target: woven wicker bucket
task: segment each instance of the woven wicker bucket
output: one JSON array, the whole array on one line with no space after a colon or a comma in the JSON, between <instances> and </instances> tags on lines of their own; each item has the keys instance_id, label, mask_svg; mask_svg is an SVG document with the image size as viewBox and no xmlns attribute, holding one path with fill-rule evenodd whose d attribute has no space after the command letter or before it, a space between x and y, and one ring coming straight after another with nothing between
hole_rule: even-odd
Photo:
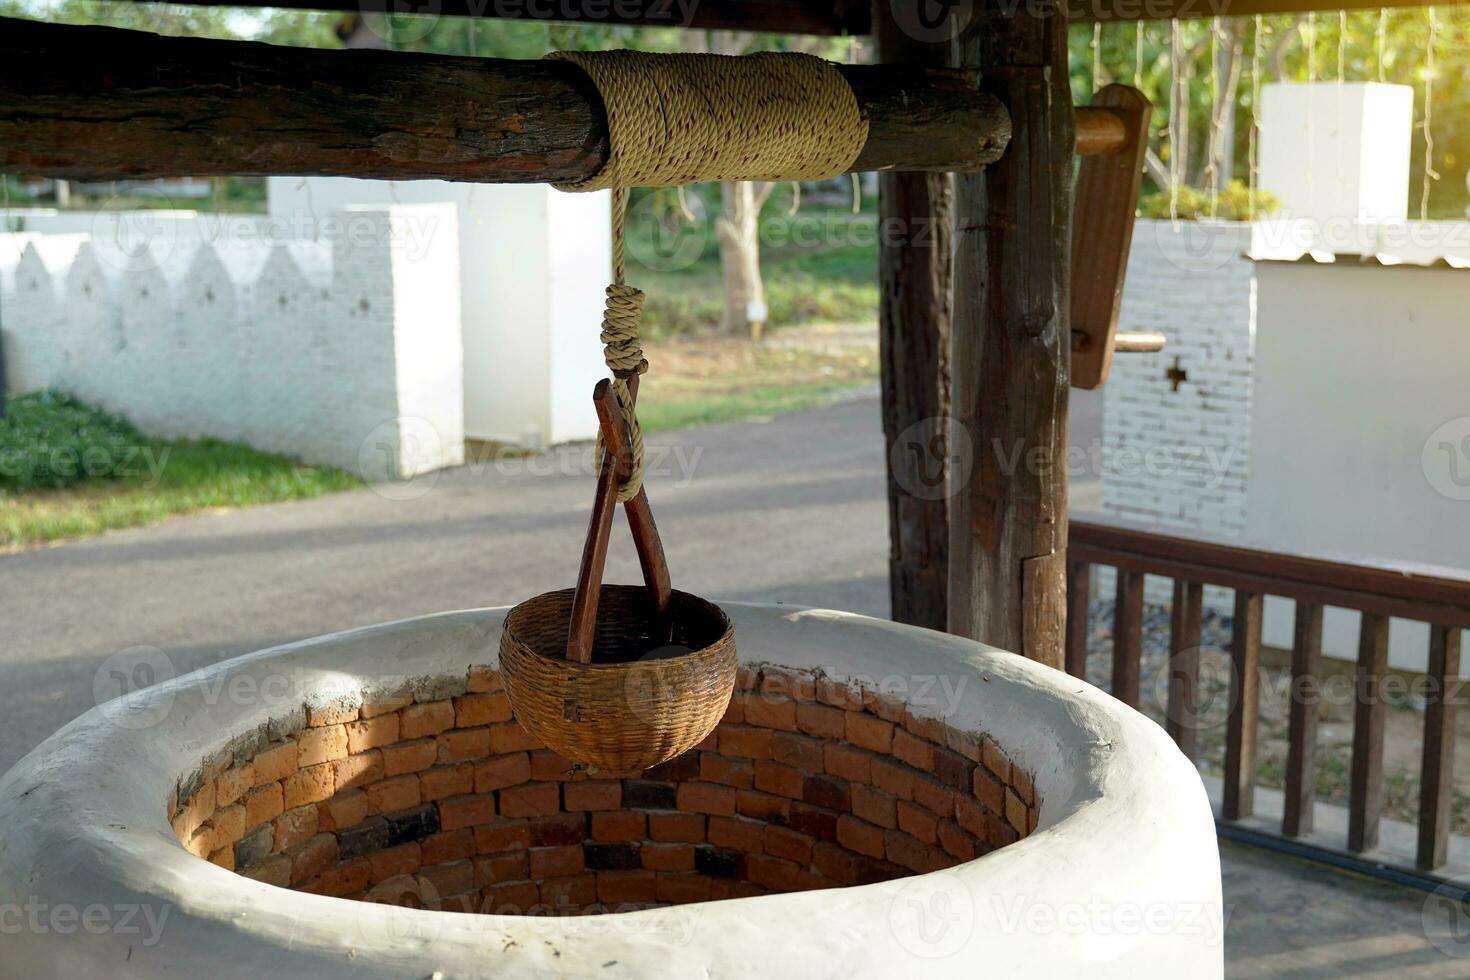
<instances>
[{"instance_id":1,"label":"woven wicker bucket","mask_svg":"<svg viewBox=\"0 0 1470 980\"><path fill-rule=\"evenodd\" d=\"M647 769L682 753L704 739L724 715L734 687L737 665L733 626L720 607L691 594L673 590L671 607L672 643L689 651L664 656L652 638L653 608L648 591L642 586L602 585L599 595L592 663L579 663L565 658L574 589L544 593L516 605L505 619L499 655L509 701L520 724L563 756L601 770L624 772Z\"/></svg>"}]
</instances>

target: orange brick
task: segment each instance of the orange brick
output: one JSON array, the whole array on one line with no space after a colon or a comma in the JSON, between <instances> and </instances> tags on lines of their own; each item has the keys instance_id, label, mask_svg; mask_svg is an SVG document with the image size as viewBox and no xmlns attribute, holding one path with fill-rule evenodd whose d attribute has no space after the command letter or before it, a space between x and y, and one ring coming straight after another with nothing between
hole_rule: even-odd
<instances>
[{"instance_id":1,"label":"orange brick","mask_svg":"<svg viewBox=\"0 0 1470 980\"><path fill-rule=\"evenodd\" d=\"M596 876L584 873L577 875L543 880L540 884L541 901L557 909L579 908L591 904L597 900Z\"/></svg>"},{"instance_id":2,"label":"orange brick","mask_svg":"<svg viewBox=\"0 0 1470 980\"><path fill-rule=\"evenodd\" d=\"M1027 829L1027 808L1016 793L1012 790L1007 790L1005 804L1005 815L1008 823L1019 833L1025 833ZM215 819L218 824L218 812Z\"/></svg>"},{"instance_id":3,"label":"orange brick","mask_svg":"<svg viewBox=\"0 0 1470 980\"><path fill-rule=\"evenodd\" d=\"M438 752L437 756L439 763L449 763L482 758L489 754L489 731L486 727L460 730L453 730L443 733L437 737Z\"/></svg>"},{"instance_id":4,"label":"orange brick","mask_svg":"<svg viewBox=\"0 0 1470 980\"><path fill-rule=\"evenodd\" d=\"M495 816L495 802L493 796L488 795L459 795L442 799L438 803L441 829L448 831L491 822Z\"/></svg>"},{"instance_id":5,"label":"orange brick","mask_svg":"<svg viewBox=\"0 0 1470 980\"><path fill-rule=\"evenodd\" d=\"M972 776L973 796L984 806L992 812L999 814L1004 813L1006 788L985 767L975 767Z\"/></svg>"},{"instance_id":6,"label":"orange brick","mask_svg":"<svg viewBox=\"0 0 1470 980\"><path fill-rule=\"evenodd\" d=\"M904 713L902 723L904 728L912 735L938 745L945 745L945 725L942 719L930 716L915 714L911 709L906 707Z\"/></svg>"},{"instance_id":7,"label":"orange brick","mask_svg":"<svg viewBox=\"0 0 1470 980\"><path fill-rule=\"evenodd\" d=\"M506 722L510 721L512 716L509 700L504 691L494 693L468 694L454 699L455 726L459 728L468 728Z\"/></svg>"},{"instance_id":8,"label":"orange brick","mask_svg":"<svg viewBox=\"0 0 1470 980\"><path fill-rule=\"evenodd\" d=\"M752 897L767 894L767 889L753 882L722 879L711 879L710 899L720 901Z\"/></svg>"},{"instance_id":9,"label":"orange brick","mask_svg":"<svg viewBox=\"0 0 1470 980\"><path fill-rule=\"evenodd\" d=\"M691 875L659 873L656 877L656 900L673 904L680 904L707 901L710 893L710 879L701 875Z\"/></svg>"},{"instance_id":10,"label":"orange brick","mask_svg":"<svg viewBox=\"0 0 1470 980\"><path fill-rule=\"evenodd\" d=\"M937 834L940 845L946 853L961 861L971 861L978 855L974 839L956 824L946 820L940 820L937 825Z\"/></svg>"},{"instance_id":11,"label":"orange brick","mask_svg":"<svg viewBox=\"0 0 1470 980\"><path fill-rule=\"evenodd\" d=\"M901 800L897 805L896 812L898 829L927 845L937 842L937 819L931 812L915 804Z\"/></svg>"},{"instance_id":12,"label":"orange brick","mask_svg":"<svg viewBox=\"0 0 1470 980\"><path fill-rule=\"evenodd\" d=\"M253 789L245 798L246 820L250 827L259 826L274 819L284 811L284 796L279 782L272 782Z\"/></svg>"},{"instance_id":13,"label":"orange brick","mask_svg":"<svg viewBox=\"0 0 1470 980\"><path fill-rule=\"evenodd\" d=\"M680 811L731 816L735 813L736 790L732 787L706 783L680 783L677 789L677 805Z\"/></svg>"},{"instance_id":14,"label":"orange brick","mask_svg":"<svg viewBox=\"0 0 1470 980\"><path fill-rule=\"evenodd\" d=\"M298 754L298 766L302 768L345 758L348 754L347 738L345 724L303 729L297 736Z\"/></svg>"},{"instance_id":15,"label":"orange brick","mask_svg":"<svg viewBox=\"0 0 1470 980\"><path fill-rule=\"evenodd\" d=\"M991 812L971 798L961 796L956 798L955 814L957 822L977 840L984 842L989 840Z\"/></svg>"},{"instance_id":16,"label":"orange brick","mask_svg":"<svg viewBox=\"0 0 1470 980\"><path fill-rule=\"evenodd\" d=\"M845 736L846 741L854 746L882 754L889 754L891 747L894 727L891 723L861 711L848 711L846 715Z\"/></svg>"},{"instance_id":17,"label":"orange brick","mask_svg":"<svg viewBox=\"0 0 1470 980\"><path fill-rule=\"evenodd\" d=\"M738 691L733 693L730 701L727 705L725 712L722 716L719 725L734 724L741 724L744 720L744 705L748 694Z\"/></svg>"},{"instance_id":18,"label":"orange brick","mask_svg":"<svg viewBox=\"0 0 1470 980\"><path fill-rule=\"evenodd\" d=\"M935 762L934 746L916 737L904 729L895 727L892 738L892 756L916 769L928 771L933 771Z\"/></svg>"},{"instance_id":19,"label":"orange brick","mask_svg":"<svg viewBox=\"0 0 1470 980\"><path fill-rule=\"evenodd\" d=\"M758 728L742 725L719 728L718 738L719 752L725 756L738 756L753 759L768 759L771 755L771 730L766 728Z\"/></svg>"},{"instance_id":20,"label":"orange brick","mask_svg":"<svg viewBox=\"0 0 1470 980\"><path fill-rule=\"evenodd\" d=\"M796 702L786 696L762 694L750 696L745 705L745 724L786 731L796 731Z\"/></svg>"},{"instance_id":21,"label":"orange brick","mask_svg":"<svg viewBox=\"0 0 1470 980\"><path fill-rule=\"evenodd\" d=\"M531 779L548 782L569 780L575 772L572 761L549 749L530 751Z\"/></svg>"},{"instance_id":22,"label":"orange brick","mask_svg":"<svg viewBox=\"0 0 1470 980\"><path fill-rule=\"evenodd\" d=\"M411 875L418 871L421 866L421 850L417 841L374 852L367 856L371 866L371 883L375 885L401 875Z\"/></svg>"},{"instance_id":23,"label":"orange brick","mask_svg":"<svg viewBox=\"0 0 1470 980\"><path fill-rule=\"evenodd\" d=\"M865 709L871 714L891 723L899 724L903 720L905 705L903 701L880 690L865 688L863 692L863 701Z\"/></svg>"},{"instance_id":24,"label":"orange brick","mask_svg":"<svg viewBox=\"0 0 1470 980\"><path fill-rule=\"evenodd\" d=\"M467 677L467 690L471 693L480 693L503 690L503 682L502 675L497 671L485 665L479 665L470 667Z\"/></svg>"},{"instance_id":25,"label":"orange brick","mask_svg":"<svg viewBox=\"0 0 1470 980\"><path fill-rule=\"evenodd\" d=\"M842 739L845 735L845 713L840 709L825 705L812 703L802 703L797 705L796 716L797 730L809 735L826 739Z\"/></svg>"},{"instance_id":26,"label":"orange brick","mask_svg":"<svg viewBox=\"0 0 1470 980\"><path fill-rule=\"evenodd\" d=\"M763 839L763 849L767 853L794 861L803 866L810 862L815 839L808 835L774 824L764 826Z\"/></svg>"},{"instance_id":27,"label":"orange brick","mask_svg":"<svg viewBox=\"0 0 1470 980\"><path fill-rule=\"evenodd\" d=\"M420 842L423 865L434 865L471 858L476 854L476 844L472 829L462 828L429 835Z\"/></svg>"},{"instance_id":28,"label":"orange brick","mask_svg":"<svg viewBox=\"0 0 1470 980\"><path fill-rule=\"evenodd\" d=\"M349 753L355 754L386 745L391 745L399 740L399 716L395 714L386 714L370 718L365 713L363 719L346 725Z\"/></svg>"},{"instance_id":29,"label":"orange brick","mask_svg":"<svg viewBox=\"0 0 1470 980\"><path fill-rule=\"evenodd\" d=\"M518 722L512 721L507 723L494 725L490 729L491 752L496 755L542 748L544 747L539 739L524 730Z\"/></svg>"},{"instance_id":30,"label":"orange brick","mask_svg":"<svg viewBox=\"0 0 1470 980\"><path fill-rule=\"evenodd\" d=\"M358 720L359 716L359 710L356 706L348 707L338 704L324 704L320 705L308 705L306 711L307 716L306 723L308 727L313 728L339 725Z\"/></svg>"},{"instance_id":31,"label":"orange brick","mask_svg":"<svg viewBox=\"0 0 1470 980\"><path fill-rule=\"evenodd\" d=\"M405 706L400 712L400 738L405 739L413 739L434 736L455 726L455 707L449 699Z\"/></svg>"},{"instance_id":32,"label":"orange brick","mask_svg":"<svg viewBox=\"0 0 1470 980\"><path fill-rule=\"evenodd\" d=\"M345 897L365 890L371 882L371 862L365 857L359 857L339 864L322 872L321 876L323 893L336 897Z\"/></svg>"},{"instance_id":33,"label":"orange brick","mask_svg":"<svg viewBox=\"0 0 1470 980\"><path fill-rule=\"evenodd\" d=\"M648 814L648 836L652 841L698 843L705 841L706 817L700 814L690 813L657 812ZM594 815L594 831L597 817L602 815Z\"/></svg>"},{"instance_id":34,"label":"orange brick","mask_svg":"<svg viewBox=\"0 0 1470 980\"><path fill-rule=\"evenodd\" d=\"M761 675L760 691L767 694L779 694L797 701L812 702L815 697L815 677L804 672L795 672L766 668Z\"/></svg>"},{"instance_id":35,"label":"orange brick","mask_svg":"<svg viewBox=\"0 0 1470 980\"><path fill-rule=\"evenodd\" d=\"M643 844L640 850L641 861L644 868L656 871L693 871L695 866L695 853L693 844L681 843L659 843L651 842Z\"/></svg>"},{"instance_id":36,"label":"orange brick","mask_svg":"<svg viewBox=\"0 0 1470 980\"><path fill-rule=\"evenodd\" d=\"M418 775L409 774L392 778L364 787L364 791L372 803L375 813L385 813L410 808L423 802Z\"/></svg>"},{"instance_id":37,"label":"orange brick","mask_svg":"<svg viewBox=\"0 0 1470 980\"><path fill-rule=\"evenodd\" d=\"M473 827L477 852L483 854L514 850L524 850L530 846L530 832L528 823L525 819L513 820L498 819L494 822Z\"/></svg>"},{"instance_id":38,"label":"orange brick","mask_svg":"<svg viewBox=\"0 0 1470 980\"><path fill-rule=\"evenodd\" d=\"M462 763L455 765L438 767L419 773L423 801L428 802L454 796L469 794L474 790L474 767L468 763Z\"/></svg>"},{"instance_id":39,"label":"orange brick","mask_svg":"<svg viewBox=\"0 0 1470 980\"><path fill-rule=\"evenodd\" d=\"M569 811L593 811L616 810L621 807L622 786L620 782L612 781L585 781L568 783L564 790L564 810Z\"/></svg>"},{"instance_id":40,"label":"orange brick","mask_svg":"<svg viewBox=\"0 0 1470 980\"><path fill-rule=\"evenodd\" d=\"M885 853L888 861L915 872L922 873L934 869L936 865L943 865L949 863L933 855L930 848L909 835L898 830L890 830L885 833Z\"/></svg>"},{"instance_id":41,"label":"orange brick","mask_svg":"<svg viewBox=\"0 0 1470 980\"><path fill-rule=\"evenodd\" d=\"M364 786L382 780L385 775L381 750L374 749L361 754L350 755L346 758L333 763L335 777L334 782L338 790Z\"/></svg>"},{"instance_id":42,"label":"orange brick","mask_svg":"<svg viewBox=\"0 0 1470 980\"><path fill-rule=\"evenodd\" d=\"M255 785L258 786L281 780L298 768L298 749L295 741L288 741L257 754L252 761Z\"/></svg>"},{"instance_id":43,"label":"orange brick","mask_svg":"<svg viewBox=\"0 0 1470 980\"><path fill-rule=\"evenodd\" d=\"M429 738L422 738L409 741L401 741L392 745L384 746L381 751L385 777L390 777L424 770L434 765L438 757L438 746L436 740Z\"/></svg>"},{"instance_id":44,"label":"orange brick","mask_svg":"<svg viewBox=\"0 0 1470 980\"><path fill-rule=\"evenodd\" d=\"M495 756L475 765L475 792L482 794L527 782L531 773L529 755L525 751L509 755Z\"/></svg>"},{"instance_id":45,"label":"orange brick","mask_svg":"<svg viewBox=\"0 0 1470 980\"><path fill-rule=\"evenodd\" d=\"M333 766L327 762L297 770L282 781L285 809L290 809L322 801L331 797L335 790Z\"/></svg>"},{"instance_id":46,"label":"orange brick","mask_svg":"<svg viewBox=\"0 0 1470 980\"><path fill-rule=\"evenodd\" d=\"M653 872L645 870L626 870L622 871L605 871L597 874L597 901L614 905L627 903L644 904L656 901L656 876Z\"/></svg>"},{"instance_id":47,"label":"orange brick","mask_svg":"<svg viewBox=\"0 0 1470 980\"><path fill-rule=\"evenodd\" d=\"M1025 772L1018 766L1013 766L1011 772L1011 781L1012 787L1023 802L1029 805L1035 803L1034 785L1031 776ZM219 805L224 805L226 801L221 797L218 801Z\"/></svg>"},{"instance_id":48,"label":"orange brick","mask_svg":"<svg viewBox=\"0 0 1470 980\"><path fill-rule=\"evenodd\" d=\"M568 845L530 849L529 854L530 878L535 879L551 878L574 875L582 871L584 867L584 855L581 845Z\"/></svg>"},{"instance_id":49,"label":"orange brick","mask_svg":"<svg viewBox=\"0 0 1470 980\"><path fill-rule=\"evenodd\" d=\"M274 820L274 835L273 850L278 851L307 840L318 832L318 813L315 805L307 805L287 810Z\"/></svg>"},{"instance_id":50,"label":"orange brick","mask_svg":"<svg viewBox=\"0 0 1470 980\"><path fill-rule=\"evenodd\" d=\"M318 833L307 840L291 848L288 854L292 861L291 879L293 884L300 883L323 873L336 864L338 852L338 843L335 835L328 833Z\"/></svg>"},{"instance_id":51,"label":"orange brick","mask_svg":"<svg viewBox=\"0 0 1470 980\"><path fill-rule=\"evenodd\" d=\"M943 817L952 815L956 795L955 791L930 779L917 776L913 782L913 801L924 807L937 816Z\"/></svg>"},{"instance_id":52,"label":"orange brick","mask_svg":"<svg viewBox=\"0 0 1470 980\"><path fill-rule=\"evenodd\" d=\"M231 847L244 836L248 826L246 808L242 805L236 804L215 810L211 820L214 827L213 847L218 848Z\"/></svg>"},{"instance_id":53,"label":"orange brick","mask_svg":"<svg viewBox=\"0 0 1470 980\"><path fill-rule=\"evenodd\" d=\"M758 884L772 891L782 892L796 890L800 868L795 862L769 855L758 854L749 856L747 860L747 873L751 882Z\"/></svg>"},{"instance_id":54,"label":"orange brick","mask_svg":"<svg viewBox=\"0 0 1470 980\"><path fill-rule=\"evenodd\" d=\"M760 853L764 847L763 841L766 825L757 821L736 817L711 816L708 821L707 838L710 843L718 846L731 848L747 853Z\"/></svg>"},{"instance_id":55,"label":"orange brick","mask_svg":"<svg viewBox=\"0 0 1470 980\"><path fill-rule=\"evenodd\" d=\"M365 699L360 708L360 718L365 719L370 719L395 713L412 703L412 694L405 693L391 697L378 697Z\"/></svg>"},{"instance_id":56,"label":"orange brick","mask_svg":"<svg viewBox=\"0 0 1470 980\"><path fill-rule=\"evenodd\" d=\"M560 811L560 786L555 783L528 783L500 791L500 812L505 817L527 817L549 815Z\"/></svg>"},{"instance_id":57,"label":"orange brick","mask_svg":"<svg viewBox=\"0 0 1470 980\"><path fill-rule=\"evenodd\" d=\"M737 792L737 812L743 816L767 822L775 821L784 822L790 810L791 800L759 791L742 789Z\"/></svg>"},{"instance_id":58,"label":"orange brick","mask_svg":"<svg viewBox=\"0 0 1470 980\"><path fill-rule=\"evenodd\" d=\"M323 830L338 830L354 826L371 816L373 811L371 802L365 793L357 788L336 794L319 807L319 827Z\"/></svg>"},{"instance_id":59,"label":"orange brick","mask_svg":"<svg viewBox=\"0 0 1470 980\"><path fill-rule=\"evenodd\" d=\"M212 863L225 869L231 871L235 871L234 851L234 847L223 847L208 856L208 860Z\"/></svg>"},{"instance_id":60,"label":"orange brick","mask_svg":"<svg viewBox=\"0 0 1470 980\"><path fill-rule=\"evenodd\" d=\"M839 742L827 742L824 747L824 767L827 773L855 783L871 783L871 764L873 757L871 753Z\"/></svg>"},{"instance_id":61,"label":"orange brick","mask_svg":"<svg viewBox=\"0 0 1470 980\"><path fill-rule=\"evenodd\" d=\"M528 852L521 850L480 856L474 859L476 883L483 887L497 883L523 880L527 878L529 871Z\"/></svg>"},{"instance_id":62,"label":"orange brick","mask_svg":"<svg viewBox=\"0 0 1470 980\"><path fill-rule=\"evenodd\" d=\"M251 765L247 764L243 766L236 766L222 772L215 780L216 807L230 806L241 800L245 793L254 786L254 771Z\"/></svg>"},{"instance_id":63,"label":"orange brick","mask_svg":"<svg viewBox=\"0 0 1470 980\"><path fill-rule=\"evenodd\" d=\"M802 799L804 778L801 772L789 766L765 759L755 761L755 774L754 783L757 790L793 799Z\"/></svg>"},{"instance_id":64,"label":"orange brick","mask_svg":"<svg viewBox=\"0 0 1470 980\"><path fill-rule=\"evenodd\" d=\"M853 785L851 789L851 808L854 815L869 823L882 827L893 827L897 826L896 798L880 790L860 785Z\"/></svg>"},{"instance_id":65,"label":"orange brick","mask_svg":"<svg viewBox=\"0 0 1470 980\"><path fill-rule=\"evenodd\" d=\"M845 814L838 817L837 834L838 843L852 851L882 860L885 854L885 846L884 831L880 828Z\"/></svg>"},{"instance_id":66,"label":"orange brick","mask_svg":"<svg viewBox=\"0 0 1470 980\"><path fill-rule=\"evenodd\" d=\"M981 762L1003 783L1011 783L1010 772L1011 768L1009 760L995 741L987 736L981 738Z\"/></svg>"},{"instance_id":67,"label":"orange brick","mask_svg":"<svg viewBox=\"0 0 1470 980\"><path fill-rule=\"evenodd\" d=\"M591 814L591 836L594 840L608 842L642 840L648 832L648 818L641 811L597 811Z\"/></svg>"},{"instance_id":68,"label":"orange brick","mask_svg":"<svg viewBox=\"0 0 1470 980\"><path fill-rule=\"evenodd\" d=\"M739 788L748 788L753 786L754 771L752 760L744 758L731 758L709 751L700 753L700 763L699 778Z\"/></svg>"},{"instance_id":69,"label":"orange brick","mask_svg":"<svg viewBox=\"0 0 1470 980\"><path fill-rule=\"evenodd\" d=\"M823 772L824 746L822 740L799 734L778 731L773 733L771 741L771 760L793 767L806 774L817 774Z\"/></svg>"},{"instance_id":70,"label":"orange brick","mask_svg":"<svg viewBox=\"0 0 1470 980\"><path fill-rule=\"evenodd\" d=\"M817 679L815 689L817 700L823 704L847 710L861 709L863 702L861 690L843 682L824 677Z\"/></svg>"},{"instance_id":71,"label":"orange brick","mask_svg":"<svg viewBox=\"0 0 1470 980\"><path fill-rule=\"evenodd\" d=\"M498 914L515 915L526 914L541 902L539 886L535 882L523 881L499 883L485 888L483 894L485 898L484 911L488 914Z\"/></svg>"},{"instance_id":72,"label":"orange brick","mask_svg":"<svg viewBox=\"0 0 1470 980\"><path fill-rule=\"evenodd\" d=\"M914 771L888 758L874 757L872 764L872 785L892 794L900 799L909 800L913 798L914 787L916 775Z\"/></svg>"}]
</instances>

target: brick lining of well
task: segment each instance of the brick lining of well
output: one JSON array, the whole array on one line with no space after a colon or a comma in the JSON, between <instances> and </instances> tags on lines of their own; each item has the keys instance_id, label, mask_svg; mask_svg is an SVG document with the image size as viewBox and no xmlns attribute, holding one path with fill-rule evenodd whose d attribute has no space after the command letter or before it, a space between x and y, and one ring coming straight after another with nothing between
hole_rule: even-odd
<instances>
[{"instance_id":1,"label":"brick lining of well","mask_svg":"<svg viewBox=\"0 0 1470 980\"><path fill-rule=\"evenodd\" d=\"M1011 764L992 739L913 714L899 700L804 673L766 667L742 668L733 702L716 731L692 751L644 773L586 773L544 747L514 721L498 673L486 667L412 695L364 701L361 707L308 708L293 724L275 723L241 740L181 783L169 806L173 830L191 853L248 877L303 892L456 911L512 913L603 911L859 884L947 868L1004 845L1035 829L1037 804L1031 777Z\"/></svg>"}]
</instances>

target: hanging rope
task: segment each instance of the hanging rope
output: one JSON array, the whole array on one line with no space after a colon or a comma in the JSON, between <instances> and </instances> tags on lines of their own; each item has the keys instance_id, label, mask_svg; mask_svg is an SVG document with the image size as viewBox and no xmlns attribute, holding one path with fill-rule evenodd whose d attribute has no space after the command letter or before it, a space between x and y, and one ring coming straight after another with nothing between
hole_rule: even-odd
<instances>
[{"instance_id":1,"label":"hanging rope","mask_svg":"<svg viewBox=\"0 0 1470 980\"><path fill-rule=\"evenodd\" d=\"M569 192L613 188L612 242L614 282L608 286L600 336L632 450L632 464L616 495L624 503L637 495L643 484L643 438L629 382L649 369L638 336L645 294L625 282L626 216L630 186L675 186L713 180L818 180L846 172L866 142L868 128L849 84L834 65L806 54L766 53L742 56L695 54L669 55L617 50L597 52L554 52L547 57L572 62L590 76L602 99L609 129L609 154L600 171L583 181L555 186Z\"/></svg>"},{"instance_id":2,"label":"hanging rope","mask_svg":"<svg viewBox=\"0 0 1470 980\"><path fill-rule=\"evenodd\" d=\"M1438 180L1440 176L1433 166L1434 144L1432 105L1436 70L1435 63L1435 48L1438 31L1437 11L1433 5L1427 8L1427 36L1424 69L1424 97L1423 130L1425 147L1424 158L1424 174L1422 186L1420 208L1420 220L1428 220L1430 192L1433 182Z\"/></svg>"}]
</instances>

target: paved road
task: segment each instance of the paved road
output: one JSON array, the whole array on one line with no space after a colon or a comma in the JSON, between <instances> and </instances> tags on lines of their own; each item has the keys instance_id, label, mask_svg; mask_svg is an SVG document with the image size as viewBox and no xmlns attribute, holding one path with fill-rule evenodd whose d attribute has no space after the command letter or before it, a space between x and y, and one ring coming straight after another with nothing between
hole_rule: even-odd
<instances>
[{"instance_id":1,"label":"paved road","mask_svg":"<svg viewBox=\"0 0 1470 980\"><path fill-rule=\"evenodd\" d=\"M179 673L241 652L333 630L447 609L508 603L573 581L592 487L590 454L583 450L493 466L461 469L387 493L364 490L312 501L186 518L42 551L0 558L0 771L93 702L93 678L109 655L141 645L160 649ZM649 440L650 486L676 585L710 596L816 604L886 616L886 517L878 404L869 398L764 422L700 428ZM1426 941L1421 923L1422 894L1362 882L1254 850L1225 847L1228 970L1238 976L1464 976L1467 960L1448 959ZM637 581L636 560L620 518L609 564L610 580ZM1094 438L1095 421L1077 429Z\"/></svg>"}]
</instances>

